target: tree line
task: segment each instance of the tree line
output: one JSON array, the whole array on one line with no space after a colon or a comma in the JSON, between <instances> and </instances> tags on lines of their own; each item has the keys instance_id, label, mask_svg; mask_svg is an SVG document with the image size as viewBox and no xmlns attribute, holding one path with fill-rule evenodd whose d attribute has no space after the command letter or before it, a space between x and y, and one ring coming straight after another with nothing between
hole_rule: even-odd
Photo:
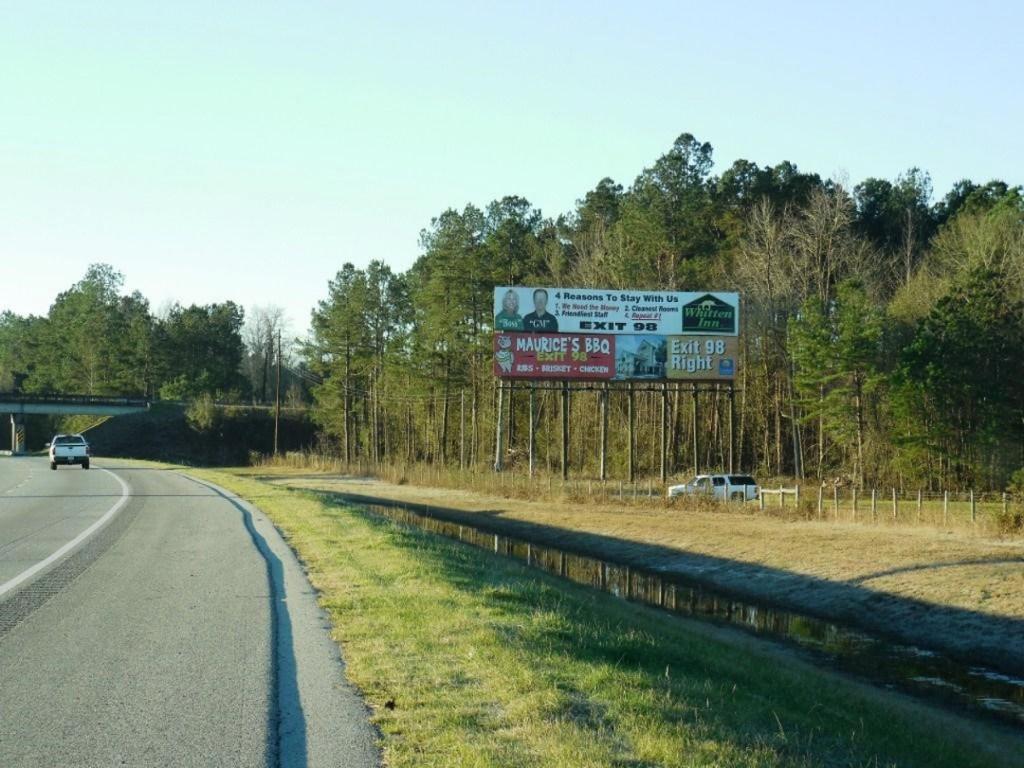
<instances>
[{"instance_id":1,"label":"tree line","mask_svg":"<svg viewBox=\"0 0 1024 768\"><path fill-rule=\"evenodd\" d=\"M321 383L313 389L316 420L347 460L422 461L483 467L493 463L497 394L491 369L492 291L496 285L532 284L621 289L738 290L742 297L742 330L734 432L739 467L766 477L785 475L925 487L979 485L1001 488L1024 461L1024 201L1020 185L962 180L936 201L928 173L914 167L893 180L870 178L852 186L801 171L791 162L766 167L741 159L714 175L712 146L685 133L627 187L606 177L580 198L572 211L551 219L518 195L444 211L421 233L419 258L401 273L376 260L363 269L345 263L313 313L312 330L300 352ZM672 393L668 413L670 472L723 467L728 453L725 392L704 395L696 424L686 400ZM576 393L570 403L572 470L596 476L599 451L599 394ZM638 427L634 455L639 473L654 473L660 462L661 393L636 392L632 415ZM541 464L557 469L561 460L557 392L537 392L534 430ZM524 458L529 427L528 397L520 391L500 417L506 420L508 462ZM629 402L613 395L609 403L611 474L626 473Z\"/></svg>"},{"instance_id":2,"label":"tree line","mask_svg":"<svg viewBox=\"0 0 1024 768\"><path fill-rule=\"evenodd\" d=\"M137 394L166 399L269 403L276 394L275 364L284 351L284 389L293 404L309 399L324 444L350 461L424 462L485 468L494 462L498 398L492 371L492 289L497 285L531 284L620 289L739 291L742 299L740 353L732 429L737 467L766 478L784 475L923 487L1002 486L1024 463L1024 198L1020 185L962 180L937 199L927 172L914 168L891 180L870 178L853 185L800 170L790 161L767 167L742 159L714 174L712 146L686 133L627 186L604 177L571 210L552 219L519 195L442 212L421 232L418 258L403 272L377 260L362 268L343 264L312 313L310 334L293 346L288 342L283 313L273 306L244 310L234 302L168 307L155 313L140 293L125 294L120 273L96 264L40 317L0 313L0 391ZM704 393L696 417L680 391L671 391L666 414L658 391L640 391L631 399L614 394L607 402L609 475L627 476L629 455L638 475L658 474L661 448L660 425L666 416L669 473L725 467L729 453L728 400L725 391ZM570 397L570 461L572 472L598 476L602 409L599 394L580 392ZM541 467L561 468L559 393L536 392L533 430ZM524 459L530 426L527 394L516 391L504 404L506 465ZM636 426L634 446L627 445L630 419Z\"/></svg>"},{"instance_id":3,"label":"tree line","mask_svg":"<svg viewBox=\"0 0 1024 768\"><path fill-rule=\"evenodd\" d=\"M276 307L256 307L247 321L242 307L231 301L201 305L172 305L155 314L141 292L124 293L124 277L108 264L91 265L82 279L57 296L46 315L19 316L9 311L0 313L0 392L85 394L92 395L137 395L176 401L191 401L198 398L235 403L270 403L276 395L272 369L281 353L278 342L284 324L283 311ZM302 400L306 389L300 371L287 367L283 381L291 401Z\"/></svg>"}]
</instances>

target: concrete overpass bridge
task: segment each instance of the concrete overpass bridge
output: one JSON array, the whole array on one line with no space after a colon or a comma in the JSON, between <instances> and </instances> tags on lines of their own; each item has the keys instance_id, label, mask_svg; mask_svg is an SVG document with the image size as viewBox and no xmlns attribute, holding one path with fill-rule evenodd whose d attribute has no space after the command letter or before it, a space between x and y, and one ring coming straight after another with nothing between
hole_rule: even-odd
<instances>
[{"instance_id":1,"label":"concrete overpass bridge","mask_svg":"<svg viewBox=\"0 0 1024 768\"><path fill-rule=\"evenodd\" d=\"M11 430L11 453L16 455L25 452L25 433L24 416L28 414L113 416L148 410L150 401L144 398L50 394L24 394L0 393L0 414L6 413L10 414Z\"/></svg>"}]
</instances>

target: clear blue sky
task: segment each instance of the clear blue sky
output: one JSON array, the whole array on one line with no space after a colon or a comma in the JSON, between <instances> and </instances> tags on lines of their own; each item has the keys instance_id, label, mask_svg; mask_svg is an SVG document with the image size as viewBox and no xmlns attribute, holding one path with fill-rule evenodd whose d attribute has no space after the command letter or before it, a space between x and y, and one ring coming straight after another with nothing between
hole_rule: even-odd
<instances>
[{"instance_id":1,"label":"clear blue sky","mask_svg":"<svg viewBox=\"0 0 1024 768\"><path fill-rule=\"evenodd\" d=\"M913 165L929 170L940 195L957 179L1024 181L1024 101L1019 53L1024 27L1024 4L1017 2L635 2L505 2L142 1L55 2L0 3L0 308L38 314L93 261L111 262L158 307L169 300L283 305L298 332L340 264L379 258L402 270L416 257L418 232L444 209L520 193L550 215L565 211L604 175L627 184L686 130L713 144L718 171L740 156L764 164L788 160L825 176L893 176Z\"/></svg>"}]
</instances>

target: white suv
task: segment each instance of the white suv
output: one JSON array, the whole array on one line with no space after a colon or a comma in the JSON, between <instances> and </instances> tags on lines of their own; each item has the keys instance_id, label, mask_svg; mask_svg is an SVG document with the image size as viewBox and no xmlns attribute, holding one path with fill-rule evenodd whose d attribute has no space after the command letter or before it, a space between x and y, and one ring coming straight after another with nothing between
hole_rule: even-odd
<instances>
[{"instance_id":1,"label":"white suv","mask_svg":"<svg viewBox=\"0 0 1024 768\"><path fill-rule=\"evenodd\" d=\"M751 475L729 474L712 474L710 475L698 475L688 483L669 487L667 493L668 498L685 495L707 495L718 500L736 500L743 501L757 499L759 489L755 479Z\"/></svg>"}]
</instances>

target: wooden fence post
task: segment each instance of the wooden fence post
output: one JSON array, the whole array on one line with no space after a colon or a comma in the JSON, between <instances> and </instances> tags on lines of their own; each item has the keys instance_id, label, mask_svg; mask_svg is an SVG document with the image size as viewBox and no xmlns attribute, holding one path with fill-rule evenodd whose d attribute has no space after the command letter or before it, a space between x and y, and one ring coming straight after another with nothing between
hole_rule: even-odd
<instances>
[{"instance_id":1,"label":"wooden fence post","mask_svg":"<svg viewBox=\"0 0 1024 768\"><path fill-rule=\"evenodd\" d=\"M778 491L779 503L779 508L782 509L784 508L784 497L783 488L780 484Z\"/></svg>"},{"instance_id":2,"label":"wooden fence post","mask_svg":"<svg viewBox=\"0 0 1024 768\"><path fill-rule=\"evenodd\" d=\"M922 492L919 488L917 495L916 520L918 524L921 522L922 508Z\"/></svg>"},{"instance_id":3,"label":"wooden fence post","mask_svg":"<svg viewBox=\"0 0 1024 768\"><path fill-rule=\"evenodd\" d=\"M820 483L818 488L817 503L817 515L820 520L823 516L823 487Z\"/></svg>"},{"instance_id":4,"label":"wooden fence post","mask_svg":"<svg viewBox=\"0 0 1024 768\"><path fill-rule=\"evenodd\" d=\"M834 485L833 490L833 496L834 518L837 522L839 518L839 503L838 486Z\"/></svg>"},{"instance_id":5,"label":"wooden fence post","mask_svg":"<svg viewBox=\"0 0 1024 768\"><path fill-rule=\"evenodd\" d=\"M893 519L894 521L898 519L898 508L897 491L893 486L892 491L892 497Z\"/></svg>"},{"instance_id":6,"label":"wooden fence post","mask_svg":"<svg viewBox=\"0 0 1024 768\"><path fill-rule=\"evenodd\" d=\"M872 522L875 522L877 519L877 491L874 487L871 491L871 508Z\"/></svg>"},{"instance_id":7,"label":"wooden fence post","mask_svg":"<svg viewBox=\"0 0 1024 768\"><path fill-rule=\"evenodd\" d=\"M947 526L948 515L948 511L949 495L948 490L944 490L943 495L943 526Z\"/></svg>"},{"instance_id":8,"label":"wooden fence post","mask_svg":"<svg viewBox=\"0 0 1024 768\"><path fill-rule=\"evenodd\" d=\"M795 487L795 503L797 512L799 513L800 507L800 487L799 482Z\"/></svg>"},{"instance_id":9,"label":"wooden fence post","mask_svg":"<svg viewBox=\"0 0 1024 768\"><path fill-rule=\"evenodd\" d=\"M855 486L852 490L852 519L855 523L857 519L858 509L858 490Z\"/></svg>"},{"instance_id":10,"label":"wooden fence post","mask_svg":"<svg viewBox=\"0 0 1024 768\"><path fill-rule=\"evenodd\" d=\"M970 492L970 499L971 519L972 523L976 523L977 519L976 510L976 503L974 490L972 489Z\"/></svg>"},{"instance_id":11,"label":"wooden fence post","mask_svg":"<svg viewBox=\"0 0 1024 768\"><path fill-rule=\"evenodd\" d=\"M1008 497L1006 492L1002 492L1002 512L1004 520L1006 520L1008 516Z\"/></svg>"},{"instance_id":12,"label":"wooden fence post","mask_svg":"<svg viewBox=\"0 0 1024 768\"><path fill-rule=\"evenodd\" d=\"M759 506L759 511L763 512L765 509L765 501L764 494L763 490L758 494Z\"/></svg>"}]
</instances>

